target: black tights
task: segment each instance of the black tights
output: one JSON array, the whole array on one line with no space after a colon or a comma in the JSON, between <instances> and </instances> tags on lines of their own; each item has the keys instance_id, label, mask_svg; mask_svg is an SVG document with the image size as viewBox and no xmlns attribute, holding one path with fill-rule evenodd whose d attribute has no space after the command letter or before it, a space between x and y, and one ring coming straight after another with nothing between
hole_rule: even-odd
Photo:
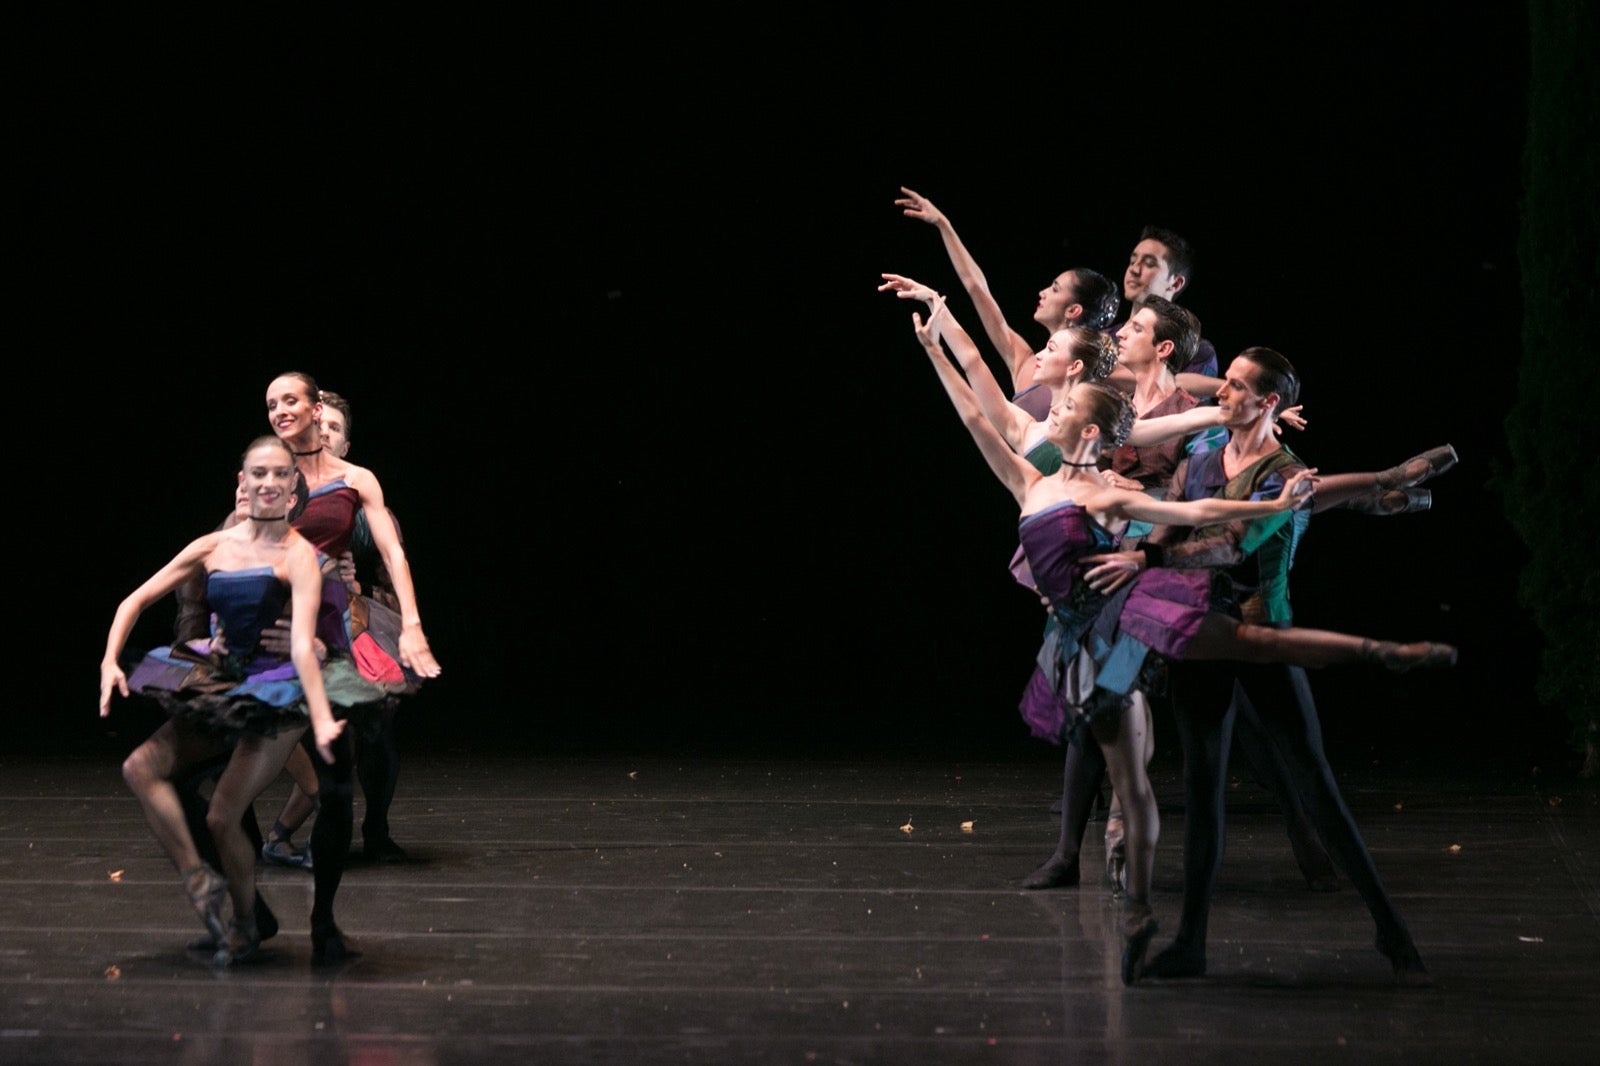
<instances>
[{"instance_id":1,"label":"black tights","mask_svg":"<svg viewBox=\"0 0 1600 1066\"><path fill-rule=\"evenodd\" d=\"M307 730L302 742L308 749L318 776L319 800L309 842L313 862L314 896L311 923L313 931L334 929L333 902L343 875L353 831L353 772L354 762L350 731L348 727L331 743L334 762L326 763L316 751L313 731Z\"/></svg>"},{"instance_id":2,"label":"black tights","mask_svg":"<svg viewBox=\"0 0 1600 1066\"><path fill-rule=\"evenodd\" d=\"M1410 936L1384 888L1356 823L1343 799L1323 749L1321 728L1304 669L1287 665L1185 662L1175 664L1172 673L1177 723L1185 759L1186 832L1184 842L1184 904L1176 942L1186 950L1203 958L1210 907L1224 850L1227 755L1236 720L1249 722L1270 743L1275 759L1337 866L1357 889L1373 916L1380 940L1391 945L1410 945Z\"/></svg>"},{"instance_id":3,"label":"black tights","mask_svg":"<svg viewBox=\"0 0 1600 1066\"><path fill-rule=\"evenodd\" d=\"M356 744L356 771L364 799L363 837L368 847L388 841L390 837L388 814L395 792L398 773L398 748L395 736L394 723L398 700L390 697L379 709L372 710L353 720L348 728L360 728Z\"/></svg>"}]
</instances>

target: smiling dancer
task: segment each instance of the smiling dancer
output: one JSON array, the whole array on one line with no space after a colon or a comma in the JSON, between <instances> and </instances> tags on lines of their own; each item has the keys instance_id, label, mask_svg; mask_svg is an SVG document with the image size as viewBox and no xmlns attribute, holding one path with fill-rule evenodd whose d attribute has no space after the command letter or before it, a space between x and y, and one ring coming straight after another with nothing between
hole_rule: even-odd
<instances>
[{"instance_id":1,"label":"smiling dancer","mask_svg":"<svg viewBox=\"0 0 1600 1066\"><path fill-rule=\"evenodd\" d=\"M240 823L245 809L281 769L288 751L311 724L316 749L326 755L344 730L330 709L324 674L312 649L323 579L313 547L288 524L296 487L294 458L283 442L267 436L254 441L242 458L240 480L250 502L249 518L232 528L197 538L120 603L109 632L101 666L100 715L109 715L112 692L136 692L157 699L172 716L124 762L124 778L140 801L154 834L183 877L185 889L217 946L213 963L222 966L253 957L260 950L255 918L255 851ZM205 581L207 602L218 618L219 637L201 650L182 644L145 655L129 679L118 662L135 623L146 608L195 578ZM200 859L171 779L175 774L227 750L233 748L209 805L207 823L221 857L224 877ZM259 648L260 631L281 614L286 602L292 607L289 660ZM223 906L232 895L232 924L224 922ZM341 677L341 663L329 668L329 680Z\"/></svg>"},{"instance_id":2,"label":"smiling dancer","mask_svg":"<svg viewBox=\"0 0 1600 1066\"><path fill-rule=\"evenodd\" d=\"M1272 501L1199 500L1173 504L1107 485L1098 470L1101 448L1119 445L1132 421L1131 404L1117 391L1093 384L1075 384L1050 412L1047 434L1064 455L1060 475L1046 476L1017 454L983 415L964 377L945 354L936 328L944 304L941 299L926 324L914 313L913 326L948 395L996 477L1011 491L1020 511L1019 535L1039 588L1061 617L1063 638L1057 661L1039 668L1023 699L1032 717L1057 716L1063 731L1088 725L1104 750L1114 785L1123 795L1128 821L1128 885L1123 907L1123 981L1131 985L1139 976L1144 952L1158 927L1148 901L1159 816L1144 768L1141 720L1123 713L1129 691L1147 681L1148 669L1164 659L1235 659L1252 662L1293 662L1307 667L1368 661L1397 669L1453 663L1455 649L1430 643L1396 644L1327 631L1247 625L1212 607L1211 581L1204 572L1147 571L1110 598L1098 595L1082 580L1083 556L1111 545L1128 521L1209 523L1266 517L1304 505L1313 471L1300 470Z\"/></svg>"},{"instance_id":3,"label":"smiling dancer","mask_svg":"<svg viewBox=\"0 0 1600 1066\"><path fill-rule=\"evenodd\" d=\"M311 376L294 370L274 378L265 392L268 420L277 436L290 447L311 495L295 526L325 556L336 559L349 550L357 512L364 514L401 606L397 648L401 666L421 678L435 678L441 671L423 631L407 559L376 476L370 470L334 456L322 447L320 391ZM310 837L315 891L311 920L314 962L333 963L357 954L334 922L333 905L345 866L353 830L353 752L347 732L328 757L317 758L320 804ZM344 585L332 579L323 594L345 598Z\"/></svg>"}]
</instances>

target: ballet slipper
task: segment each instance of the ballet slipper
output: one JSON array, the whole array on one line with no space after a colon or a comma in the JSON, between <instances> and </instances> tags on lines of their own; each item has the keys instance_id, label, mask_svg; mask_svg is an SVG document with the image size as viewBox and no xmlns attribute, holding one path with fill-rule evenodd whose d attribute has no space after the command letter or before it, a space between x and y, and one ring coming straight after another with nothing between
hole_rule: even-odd
<instances>
[{"instance_id":1,"label":"ballet slipper","mask_svg":"<svg viewBox=\"0 0 1600 1066\"><path fill-rule=\"evenodd\" d=\"M1453 446L1447 444L1429 450L1385 471L1379 472L1376 476L1377 487L1384 490L1411 487L1449 470L1458 462L1458 456Z\"/></svg>"},{"instance_id":2,"label":"ballet slipper","mask_svg":"<svg viewBox=\"0 0 1600 1066\"><path fill-rule=\"evenodd\" d=\"M1349 499L1343 505L1345 509L1369 515L1386 516L1423 512L1431 509L1432 497L1430 490L1411 488L1378 491Z\"/></svg>"},{"instance_id":3,"label":"ballet slipper","mask_svg":"<svg viewBox=\"0 0 1600 1066\"><path fill-rule=\"evenodd\" d=\"M227 929L223 915L228 893L227 881L207 864L202 863L182 873L186 894L203 921L213 941L220 943L226 938Z\"/></svg>"},{"instance_id":4,"label":"ballet slipper","mask_svg":"<svg viewBox=\"0 0 1600 1066\"><path fill-rule=\"evenodd\" d=\"M1150 942L1158 930L1159 925L1146 901L1129 898L1124 904L1123 917L1123 949L1121 961L1121 976L1125 987L1135 984L1144 971L1144 958Z\"/></svg>"},{"instance_id":5,"label":"ballet slipper","mask_svg":"<svg viewBox=\"0 0 1600 1066\"><path fill-rule=\"evenodd\" d=\"M1454 666L1457 660L1457 649L1452 645L1428 642L1402 644L1390 641L1376 641L1368 639L1364 641L1361 654L1363 660L1380 664L1392 671L1402 673L1414 668L1426 668Z\"/></svg>"}]
</instances>

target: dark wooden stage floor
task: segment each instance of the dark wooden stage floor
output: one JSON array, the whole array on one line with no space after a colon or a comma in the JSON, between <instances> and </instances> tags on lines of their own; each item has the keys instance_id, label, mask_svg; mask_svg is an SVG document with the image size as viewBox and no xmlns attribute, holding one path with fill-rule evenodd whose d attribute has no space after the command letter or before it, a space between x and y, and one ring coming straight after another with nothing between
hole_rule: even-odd
<instances>
[{"instance_id":1,"label":"dark wooden stage floor","mask_svg":"<svg viewBox=\"0 0 1600 1066\"><path fill-rule=\"evenodd\" d=\"M285 925L259 962L218 974L183 946L200 928L111 759L0 758L0 1063L37 1063L994 1062L1593 1063L1600 1041L1600 813L1592 785L1557 794L1528 784L1438 773L1394 779L1368 770L1341 778L1379 866L1436 979L1433 988L1398 988L1372 945L1372 925L1353 890L1318 895L1302 887L1276 816L1252 785L1236 789L1206 980L1122 987L1117 976L1116 904L1096 877L1077 889L1027 894L1015 885L1052 848L1057 767L1049 756L1004 761L791 761L490 758L406 753L394 831L413 858L401 865L352 865L340 895L339 918L365 955L335 970L312 969L307 932L311 878L298 870L263 869L264 890ZM1155 772L1164 817L1155 902L1165 944L1177 921L1182 828L1177 769L1159 760ZM277 782L257 807L268 825L287 786Z\"/></svg>"}]
</instances>

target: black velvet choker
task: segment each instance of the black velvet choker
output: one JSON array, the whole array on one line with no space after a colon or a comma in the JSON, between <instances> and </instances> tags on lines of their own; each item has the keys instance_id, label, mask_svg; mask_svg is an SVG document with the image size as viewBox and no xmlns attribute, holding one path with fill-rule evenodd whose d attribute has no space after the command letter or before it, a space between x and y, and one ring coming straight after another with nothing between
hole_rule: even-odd
<instances>
[{"instance_id":1,"label":"black velvet choker","mask_svg":"<svg viewBox=\"0 0 1600 1066\"><path fill-rule=\"evenodd\" d=\"M313 450L304 452L294 451L291 448L292 454L296 457L306 457L318 454L322 452L323 448L319 446L318 448Z\"/></svg>"},{"instance_id":2,"label":"black velvet choker","mask_svg":"<svg viewBox=\"0 0 1600 1066\"><path fill-rule=\"evenodd\" d=\"M253 514L249 516L250 520L259 522L278 521L287 521L289 515L285 514L277 516L257 516Z\"/></svg>"}]
</instances>

